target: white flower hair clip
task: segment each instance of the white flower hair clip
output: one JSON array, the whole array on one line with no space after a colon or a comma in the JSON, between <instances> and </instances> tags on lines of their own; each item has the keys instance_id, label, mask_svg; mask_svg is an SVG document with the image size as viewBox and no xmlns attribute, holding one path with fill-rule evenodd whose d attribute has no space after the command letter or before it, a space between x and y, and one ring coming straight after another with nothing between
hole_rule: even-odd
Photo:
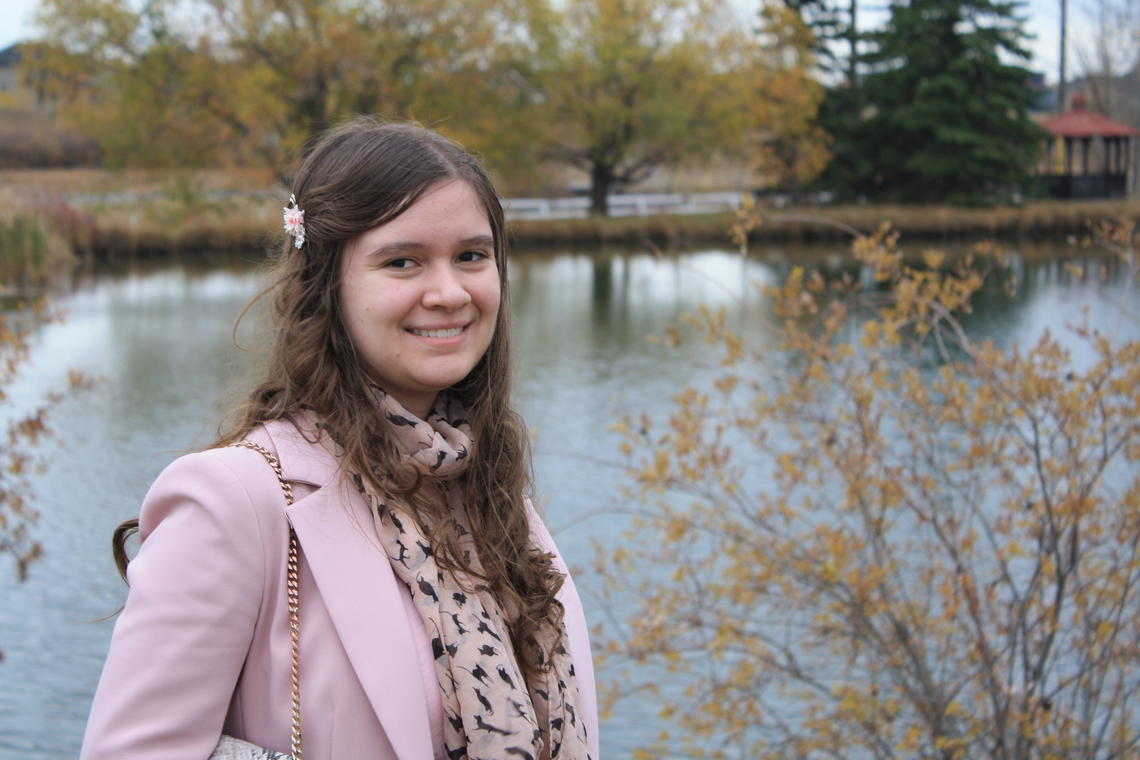
<instances>
[{"instance_id":1,"label":"white flower hair clip","mask_svg":"<svg viewBox=\"0 0 1140 760\"><path fill-rule=\"evenodd\" d=\"M294 248L301 249L305 241L304 211L297 204L295 195L291 194L288 203L290 204L283 208L283 213L284 229L294 240Z\"/></svg>"}]
</instances>

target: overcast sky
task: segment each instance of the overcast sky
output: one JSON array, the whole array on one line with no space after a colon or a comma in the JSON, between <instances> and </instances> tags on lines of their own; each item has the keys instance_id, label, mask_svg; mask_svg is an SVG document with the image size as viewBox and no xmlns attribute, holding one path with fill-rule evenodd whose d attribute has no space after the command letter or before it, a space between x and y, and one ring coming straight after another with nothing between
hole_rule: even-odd
<instances>
[{"instance_id":1,"label":"overcast sky","mask_svg":"<svg viewBox=\"0 0 1140 760\"><path fill-rule=\"evenodd\" d=\"M1027 30L1037 37L1030 44L1034 57L1032 69L1045 73L1048 81L1054 83L1057 79L1060 0L1029 0L1024 11L1028 18ZM0 50L14 42L34 36L35 31L32 25L32 16L38 0L0 0ZM1069 5L1070 30L1078 29L1084 25L1086 0L1070 0ZM1080 68L1071 42L1068 59L1068 66L1070 73ZM884 8L889 0L875 0L874 5ZM750 5L754 4L737 0L739 5Z\"/></svg>"}]
</instances>

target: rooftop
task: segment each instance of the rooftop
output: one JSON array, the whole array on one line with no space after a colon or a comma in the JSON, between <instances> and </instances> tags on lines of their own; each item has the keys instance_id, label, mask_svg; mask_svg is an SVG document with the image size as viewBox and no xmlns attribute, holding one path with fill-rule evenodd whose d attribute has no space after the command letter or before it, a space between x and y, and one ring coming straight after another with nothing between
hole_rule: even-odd
<instances>
[{"instance_id":1,"label":"rooftop","mask_svg":"<svg viewBox=\"0 0 1140 760\"><path fill-rule=\"evenodd\" d=\"M19 62L21 58L20 51L20 47L21 43L14 43L0 50L0 66L12 66Z\"/></svg>"},{"instance_id":2,"label":"rooftop","mask_svg":"<svg viewBox=\"0 0 1140 760\"><path fill-rule=\"evenodd\" d=\"M1098 112L1087 110L1085 96L1077 94L1073 97L1072 108L1059 115L1045 119L1040 124L1054 136L1073 138L1098 137L1131 137L1140 136L1140 129L1117 122Z\"/></svg>"}]
</instances>

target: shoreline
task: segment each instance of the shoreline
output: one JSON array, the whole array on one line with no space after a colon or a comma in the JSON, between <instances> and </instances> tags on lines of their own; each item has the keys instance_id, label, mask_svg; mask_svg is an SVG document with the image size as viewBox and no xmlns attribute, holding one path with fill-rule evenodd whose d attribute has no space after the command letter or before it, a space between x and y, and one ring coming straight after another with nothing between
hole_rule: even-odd
<instances>
[{"instance_id":1,"label":"shoreline","mask_svg":"<svg viewBox=\"0 0 1140 760\"><path fill-rule=\"evenodd\" d=\"M1034 202L1015 207L965 208L946 206L907 206L885 205L847 206L812 206L769 209L758 206L763 221L747 235L750 243L779 242L851 242L850 228L869 235L886 222L907 241L1060 241L1088 234L1094 225L1107 220L1128 219L1140 226L1140 199L1078 202ZM652 245L663 248L694 243L718 243L732 246L730 231L738 216L730 211L719 214L514 221L508 223L513 244L539 248L569 244L598 245L630 243Z\"/></svg>"},{"instance_id":2,"label":"shoreline","mask_svg":"<svg viewBox=\"0 0 1140 760\"><path fill-rule=\"evenodd\" d=\"M235 252L261 255L282 245L279 195L265 179L253 173L184 170L163 172L88 170L30 171L0 171L0 197L11 212L36 215L51 232L63 238L79 258L105 261L120 258ZM1091 201L1036 201L1017 206L970 208L945 206L849 205L772 208L756 203L763 221L748 234L749 243L782 242L849 242L851 228L868 235L888 220L904 241L961 242L992 240L999 242L1065 240L1084 237L1093 226L1107 219L1130 220L1140 226L1139 198ZM661 250L704 244L732 247L731 230L738 213L729 211L707 214L507 221L510 245L521 248L542 249L573 247L640 246Z\"/></svg>"},{"instance_id":3,"label":"shoreline","mask_svg":"<svg viewBox=\"0 0 1140 760\"><path fill-rule=\"evenodd\" d=\"M748 243L851 242L850 227L867 235L888 221L904 242L971 242L989 240L997 242L1071 240L1087 236L1096 224L1109 219L1128 219L1140 226L1140 201L1063 202L1054 202L990 209L967 209L948 207L856 206L815 207L762 211L765 220L748 234ZM269 253L283 244L278 233L274 209L244 216L188 212L185 220L166 216L157 223L141 221L138 214L84 214L90 224L70 224L65 232L78 256L103 261L124 257L158 257L199 253ZM567 247L600 248L611 246L642 246L662 250L705 244L733 247L730 231L737 218L733 212L711 214L509 221L507 225L510 247L542 250Z\"/></svg>"}]
</instances>

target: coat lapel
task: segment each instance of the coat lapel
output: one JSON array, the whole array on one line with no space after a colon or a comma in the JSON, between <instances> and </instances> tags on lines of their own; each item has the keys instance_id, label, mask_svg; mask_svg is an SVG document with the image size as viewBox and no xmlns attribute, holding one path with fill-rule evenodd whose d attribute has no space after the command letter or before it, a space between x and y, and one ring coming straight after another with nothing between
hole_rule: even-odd
<instances>
[{"instance_id":1,"label":"coat lapel","mask_svg":"<svg viewBox=\"0 0 1140 760\"><path fill-rule=\"evenodd\" d=\"M417 648L404 612L403 592L386 555L375 536L372 518L360 495L340 476L336 458L319 444L311 443L290 425L281 428L279 422L269 431L287 480L317 485L318 489L286 509L287 516L297 534L304 557L353 668L399 759L414 760L432 756L431 736L419 660L413 655Z\"/></svg>"}]
</instances>

